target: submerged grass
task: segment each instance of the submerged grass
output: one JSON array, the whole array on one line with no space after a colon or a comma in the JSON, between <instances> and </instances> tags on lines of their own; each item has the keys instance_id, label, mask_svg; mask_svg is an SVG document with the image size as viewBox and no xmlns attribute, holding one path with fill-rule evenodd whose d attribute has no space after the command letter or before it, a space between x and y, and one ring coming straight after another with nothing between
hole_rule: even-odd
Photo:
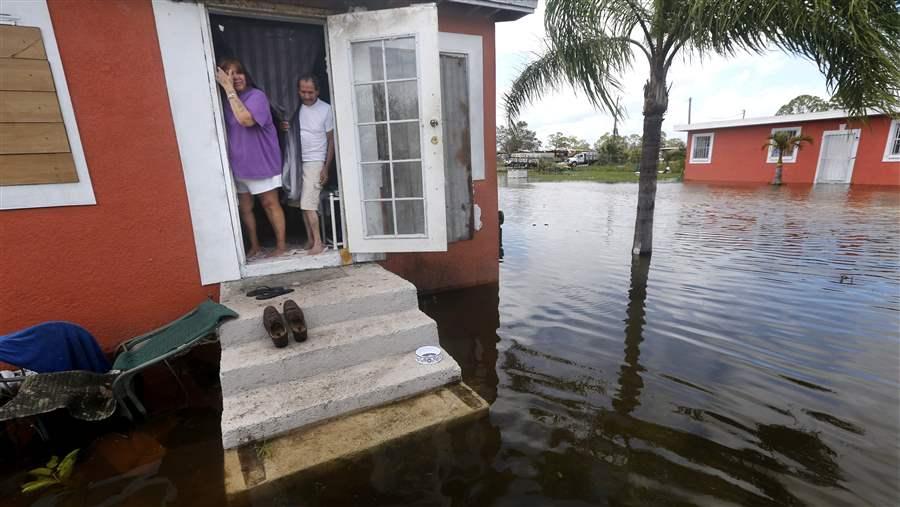
<instances>
[{"instance_id":1,"label":"submerged grass","mask_svg":"<svg viewBox=\"0 0 900 507\"><path fill-rule=\"evenodd\" d=\"M591 181L611 183L632 182L638 182L638 176L632 166L607 166L593 165L595 166L580 167L572 169L566 169L546 171L530 170L528 176L529 181L545 182L568 181ZM658 174L658 181L680 181L682 176L681 167L672 167L672 172L664 174Z\"/></svg>"}]
</instances>

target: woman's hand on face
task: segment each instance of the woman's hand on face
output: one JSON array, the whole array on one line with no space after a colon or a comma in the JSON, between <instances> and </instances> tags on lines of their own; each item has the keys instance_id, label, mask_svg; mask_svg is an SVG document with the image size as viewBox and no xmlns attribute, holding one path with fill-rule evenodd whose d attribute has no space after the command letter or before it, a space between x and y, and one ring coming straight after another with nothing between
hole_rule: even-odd
<instances>
[{"instance_id":1,"label":"woman's hand on face","mask_svg":"<svg viewBox=\"0 0 900 507\"><path fill-rule=\"evenodd\" d=\"M233 79L230 73L224 71L221 67L217 67L216 72L216 80L223 88L227 92L233 91Z\"/></svg>"}]
</instances>

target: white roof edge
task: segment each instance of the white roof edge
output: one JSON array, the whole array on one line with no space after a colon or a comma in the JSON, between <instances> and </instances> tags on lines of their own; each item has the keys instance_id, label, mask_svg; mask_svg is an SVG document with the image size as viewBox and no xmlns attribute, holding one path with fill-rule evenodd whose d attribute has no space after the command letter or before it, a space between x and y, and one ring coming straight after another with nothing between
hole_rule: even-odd
<instances>
[{"instance_id":1,"label":"white roof edge","mask_svg":"<svg viewBox=\"0 0 900 507\"><path fill-rule=\"evenodd\" d=\"M497 8L503 10L515 11L530 14L536 10L537 4L537 0L450 0L454 2L479 6Z\"/></svg>"},{"instance_id":2,"label":"white roof edge","mask_svg":"<svg viewBox=\"0 0 900 507\"><path fill-rule=\"evenodd\" d=\"M820 120L847 118L851 116L846 110L831 110L825 111L810 113L753 118L715 121L687 124L679 124L674 126L674 130L688 132L693 131L735 127L775 124L795 123ZM875 110L868 110L865 116L878 116L886 114Z\"/></svg>"}]
</instances>

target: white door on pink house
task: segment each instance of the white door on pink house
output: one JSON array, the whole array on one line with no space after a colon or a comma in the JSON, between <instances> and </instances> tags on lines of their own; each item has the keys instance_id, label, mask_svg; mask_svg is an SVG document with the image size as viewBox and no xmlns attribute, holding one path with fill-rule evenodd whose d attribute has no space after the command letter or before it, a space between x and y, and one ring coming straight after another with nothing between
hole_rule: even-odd
<instances>
[{"instance_id":1,"label":"white door on pink house","mask_svg":"<svg viewBox=\"0 0 900 507\"><path fill-rule=\"evenodd\" d=\"M815 182L820 183L850 183L852 175L859 139L860 129L827 131L823 135Z\"/></svg>"},{"instance_id":2,"label":"white door on pink house","mask_svg":"<svg viewBox=\"0 0 900 507\"><path fill-rule=\"evenodd\" d=\"M437 10L434 4L330 16L327 21L328 39L336 130L348 248L352 253L447 251L443 159L443 151Z\"/></svg>"}]
</instances>

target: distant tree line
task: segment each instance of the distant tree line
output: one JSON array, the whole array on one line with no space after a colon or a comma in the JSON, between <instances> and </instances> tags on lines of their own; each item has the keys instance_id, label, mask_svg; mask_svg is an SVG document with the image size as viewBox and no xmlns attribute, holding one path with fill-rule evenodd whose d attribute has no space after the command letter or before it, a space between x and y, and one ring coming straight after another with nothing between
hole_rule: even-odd
<instances>
[{"instance_id":1,"label":"distant tree line","mask_svg":"<svg viewBox=\"0 0 900 507\"><path fill-rule=\"evenodd\" d=\"M839 109L845 109L836 97L826 100L814 95L803 94L796 97L787 103L780 107L776 113L776 116L817 112Z\"/></svg>"},{"instance_id":2,"label":"distant tree line","mask_svg":"<svg viewBox=\"0 0 900 507\"><path fill-rule=\"evenodd\" d=\"M528 128L528 124L524 121L519 121L507 126L498 126L496 135L497 149L497 153L509 154L517 152L528 152L540 150L542 143L537 137L536 133Z\"/></svg>"},{"instance_id":3,"label":"distant tree line","mask_svg":"<svg viewBox=\"0 0 900 507\"><path fill-rule=\"evenodd\" d=\"M540 142L535 131L529 129L526 121L519 121L509 126L500 126L497 130L497 152L503 154L544 150L567 150L577 152L588 151L592 149L598 153L598 162L605 165L628 164L636 164L641 160L642 136L635 134L621 136L605 133L591 145L587 140L559 132L550 135L545 143ZM683 160L686 152L685 142L677 138L667 139L666 133L662 131L661 156L664 161Z\"/></svg>"}]
</instances>

